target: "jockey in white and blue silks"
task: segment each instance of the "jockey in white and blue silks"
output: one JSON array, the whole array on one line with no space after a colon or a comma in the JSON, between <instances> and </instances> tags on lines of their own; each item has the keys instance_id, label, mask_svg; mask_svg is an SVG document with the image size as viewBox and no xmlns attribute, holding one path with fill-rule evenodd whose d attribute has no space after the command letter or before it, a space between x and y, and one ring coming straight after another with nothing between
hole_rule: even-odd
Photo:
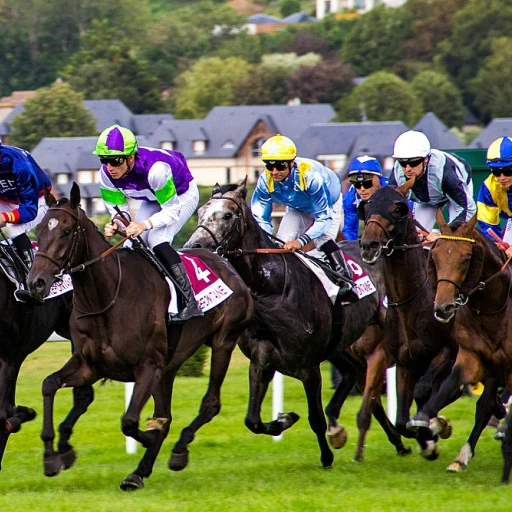
<instances>
[{"instance_id":1,"label":"jockey in white and blue silks","mask_svg":"<svg viewBox=\"0 0 512 512\"><path fill-rule=\"evenodd\" d=\"M30 269L34 256L32 244L27 233L41 221L48 209L44 196L44 191L52 188L50 178L41 168L28 151L13 146L3 145L0 141L0 228L5 228L26 268ZM30 299L30 294L26 291L22 276L17 276L18 284L15 293L16 300L25 302Z\"/></svg>"},{"instance_id":2,"label":"jockey in white and blue silks","mask_svg":"<svg viewBox=\"0 0 512 512\"><path fill-rule=\"evenodd\" d=\"M448 206L449 222L457 220L467 223L476 212L476 205L473 195L473 185L471 168L467 162L449 153L431 148L428 138L421 132L411 130L400 135L395 141L393 157L397 159L389 180L389 185L400 186L413 176L416 176L416 180L409 193L409 199L414 202L413 217L429 234L425 240L432 242L439 238L439 233L432 231L435 221L435 214L438 208Z\"/></svg>"},{"instance_id":3,"label":"jockey in white and blue silks","mask_svg":"<svg viewBox=\"0 0 512 512\"><path fill-rule=\"evenodd\" d=\"M265 142L261 148L261 158L266 168L259 178L251 202L251 210L257 222L267 233L272 234L273 228L271 216L273 203L286 205L286 211L281 221L277 235L284 243L284 248L293 251L299 250L308 251L319 249L326 255L332 268L341 275L337 283L340 287L340 294L347 300L357 300L357 296L352 290L351 272L348 268L341 250L335 241L343 223L343 213L340 181L335 173L315 160L297 157L296 145L288 138L278 134Z\"/></svg>"},{"instance_id":4,"label":"jockey in white and blue silks","mask_svg":"<svg viewBox=\"0 0 512 512\"><path fill-rule=\"evenodd\" d=\"M388 184L388 178L382 176L382 169L378 159L365 155L354 158L349 167L347 176L351 185L343 196L344 224L342 232L346 239L351 240L358 240L359 227L358 208L361 202L368 201L377 189Z\"/></svg>"},{"instance_id":5,"label":"jockey in white and blue silks","mask_svg":"<svg viewBox=\"0 0 512 512\"><path fill-rule=\"evenodd\" d=\"M184 157L180 152L138 146L135 136L131 131L118 125L113 125L102 132L93 153L99 156L101 164L99 175L100 191L106 207L113 220L104 227L105 237L110 238L117 230L124 231L127 236L140 236L152 249L183 291L186 305L172 321L180 322L202 314L196 303L187 274L178 254L170 245L174 237L196 210L199 199L199 191ZM127 198L139 200L140 204L135 221L131 221ZM118 207L131 222L126 228L123 223L114 218L118 213L115 207Z\"/></svg>"}]
</instances>

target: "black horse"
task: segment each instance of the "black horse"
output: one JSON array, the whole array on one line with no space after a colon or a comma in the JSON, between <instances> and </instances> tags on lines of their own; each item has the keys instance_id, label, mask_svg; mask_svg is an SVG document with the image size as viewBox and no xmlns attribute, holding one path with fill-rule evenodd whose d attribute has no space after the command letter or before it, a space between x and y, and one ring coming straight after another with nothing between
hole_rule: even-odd
<instances>
[{"instance_id":1,"label":"black horse","mask_svg":"<svg viewBox=\"0 0 512 512\"><path fill-rule=\"evenodd\" d=\"M20 369L27 356L41 346L51 335L54 331L66 339L70 339L69 324L69 319L72 306L72 291L47 300L42 304L23 303L15 300L14 295L14 286L4 273L0 270L0 309L2 313L0 319L0 466L10 434L20 431L22 423L35 419L36 413L34 409L20 405L16 405L16 385ZM85 402L89 401L92 394L92 387L87 387L76 391L75 398Z\"/></svg>"},{"instance_id":2,"label":"black horse","mask_svg":"<svg viewBox=\"0 0 512 512\"><path fill-rule=\"evenodd\" d=\"M215 187L209 201L199 209L199 225L185 247L202 247L214 250L226 256L255 295L255 316L258 323L257 328L248 330L239 343L241 350L250 360L250 399L245 424L255 434L279 435L299 419L296 413L280 414L276 420L266 423L261 420L261 406L269 385L276 371L302 381L307 397L310 427L316 435L320 449L322 467L330 467L334 459L326 438L327 423L322 408L320 362L330 360L342 374L341 382L326 410L329 421L329 434L336 449L343 445L344 431L337 421L342 404L362 371L360 364L364 349L358 350L353 357L345 350L361 337L371 322L382 327L385 315L382 277L378 269L363 266L356 243L347 242L342 248L355 262L357 274L366 271L377 288L375 292L350 305L343 305L341 319L334 319L332 303L316 275L293 253L284 254L259 226L253 217L245 200L247 192L245 179L241 184ZM368 414L358 415L358 424L361 434L357 458L362 458L362 441L369 427L372 410L399 454L408 453L395 429L388 419L380 401L380 386L368 399ZM385 368L379 365L379 377L382 385ZM265 253L256 254L261 247Z\"/></svg>"},{"instance_id":3,"label":"black horse","mask_svg":"<svg viewBox=\"0 0 512 512\"><path fill-rule=\"evenodd\" d=\"M147 449L136 470L121 482L122 490L135 490L143 487L143 479L149 477L162 444L170 429L171 417L170 409L174 379L180 366L204 343L211 347L211 366L209 386L196 419L183 430L169 461L169 469L182 470L188 464L188 446L194 438L195 432L220 412L220 391L235 344L253 315L253 303L249 291L233 268L222 258L207 251L187 251L202 260L208 268L199 268L198 277L215 286L215 273L227 287L216 288L216 292L225 296L225 300L199 318L192 319L180 326L165 324L170 296L169 286L163 276L141 251L126 249L115 251L80 207L80 190L74 183L69 200L65 198L57 202L51 194L47 195L49 210L37 228L39 249L27 280L30 292L36 299L45 296L61 269L71 274L74 288L73 308L70 321L73 349L72 357L62 368L45 379L42 387L44 408L43 431L45 475L53 476L75 459L75 453L69 442L72 430L70 425L60 431L58 451L54 450L53 404L56 391L61 388L91 385L102 378L135 383L132 399L121 423L123 433L138 441ZM138 428L141 409L152 395L154 400L154 416L145 432ZM75 422L84 411L72 409L70 413Z\"/></svg>"},{"instance_id":4,"label":"black horse","mask_svg":"<svg viewBox=\"0 0 512 512\"><path fill-rule=\"evenodd\" d=\"M437 390L452 368L458 348L452 323L441 324L434 319L434 294L428 280L426 255L417 233L406 198L407 193L414 180L410 180L400 188L382 187L376 191L366 205L365 211L366 223L360 242L362 258L370 265L384 259L384 272L388 302L388 313L386 318L385 335L388 348L397 364L397 394L398 402L396 427L402 435L408 437L414 435L422 448L422 455L429 460L436 460L439 452L437 436L448 437L451 433L451 428L445 419L440 417L410 420L410 408L414 399L419 410Z\"/></svg>"}]
</instances>

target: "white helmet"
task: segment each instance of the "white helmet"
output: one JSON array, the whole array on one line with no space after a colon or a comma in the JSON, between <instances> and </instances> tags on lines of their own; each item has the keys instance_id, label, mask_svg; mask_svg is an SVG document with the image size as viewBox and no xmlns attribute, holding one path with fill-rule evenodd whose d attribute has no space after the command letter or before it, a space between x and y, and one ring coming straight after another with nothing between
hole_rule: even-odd
<instances>
[{"instance_id":1,"label":"white helmet","mask_svg":"<svg viewBox=\"0 0 512 512\"><path fill-rule=\"evenodd\" d=\"M418 131L410 130L398 136L394 144L393 157L399 159L406 159L426 157L430 154L431 148L429 140L424 133Z\"/></svg>"}]
</instances>

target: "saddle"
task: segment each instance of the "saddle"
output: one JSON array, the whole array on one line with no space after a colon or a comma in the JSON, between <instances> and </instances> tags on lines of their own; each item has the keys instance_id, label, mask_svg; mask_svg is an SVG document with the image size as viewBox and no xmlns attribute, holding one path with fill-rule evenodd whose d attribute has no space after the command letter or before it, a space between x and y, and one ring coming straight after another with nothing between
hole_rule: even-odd
<instances>
[{"instance_id":1,"label":"saddle","mask_svg":"<svg viewBox=\"0 0 512 512\"><path fill-rule=\"evenodd\" d=\"M27 272L23 263L16 250L12 245L5 241L0 243L0 269L7 278L18 288L26 283Z\"/></svg>"}]
</instances>

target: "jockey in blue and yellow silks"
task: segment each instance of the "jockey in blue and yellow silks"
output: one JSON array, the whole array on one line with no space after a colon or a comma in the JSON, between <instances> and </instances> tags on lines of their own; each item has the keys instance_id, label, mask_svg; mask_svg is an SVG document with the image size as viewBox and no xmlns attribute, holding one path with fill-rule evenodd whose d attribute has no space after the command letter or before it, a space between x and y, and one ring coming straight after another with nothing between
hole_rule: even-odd
<instances>
[{"instance_id":1,"label":"jockey in blue and yellow silks","mask_svg":"<svg viewBox=\"0 0 512 512\"><path fill-rule=\"evenodd\" d=\"M477 214L479 227L487 237L492 238L486 231L490 228L505 242L512 246L512 137L501 137L493 142L488 148L486 164L490 167L491 173L482 184L477 195ZM500 224L501 218L507 221L502 231ZM512 249L507 249L507 256L512 255Z\"/></svg>"},{"instance_id":2,"label":"jockey in blue and yellow silks","mask_svg":"<svg viewBox=\"0 0 512 512\"><path fill-rule=\"evenodd\" d=\"M352 291L351 273L348 268L341 250L335 241L343 223L343 212L340 180L335 173L315 160L297 157L297 151L295 145L291 139L278 134L266 141L261 148L261 158L266 168L259 178L251 202L251 210L258 223L270 235L273 229L271 217L273 203L286 205L286 211L280 223L277 237L284 241L284 248L293 251L319 249L326 255L331 266L340 276L338 282L340 293L345 300L356 301L358 296Z\"/></svg>"},{"instance_id":3,"label":"jockey in blue and yellow silks","mask_svg":"<svg viewBox=\"0 0 512 512\"><path fill-rule=\"evenodd\" d=\"M127 236L142 236L184 292L185 306L172 321L181 322L203 314L197 305L187 274L179 256L170 244L174 237L196 210L199 199L199 192L184 156L176 151L142 147L138 147L135 135L128 129L114 124L102 132L93 153L99 156L101 164L99 181L101 195L112 220L104 226L104 234L108 238L114 235L116 229L124 231ZM117 213L116 206L131 220L127 201L127 197L141 201L135 220L126 227L114 218Z\"/></svg>"}]
</instances>

